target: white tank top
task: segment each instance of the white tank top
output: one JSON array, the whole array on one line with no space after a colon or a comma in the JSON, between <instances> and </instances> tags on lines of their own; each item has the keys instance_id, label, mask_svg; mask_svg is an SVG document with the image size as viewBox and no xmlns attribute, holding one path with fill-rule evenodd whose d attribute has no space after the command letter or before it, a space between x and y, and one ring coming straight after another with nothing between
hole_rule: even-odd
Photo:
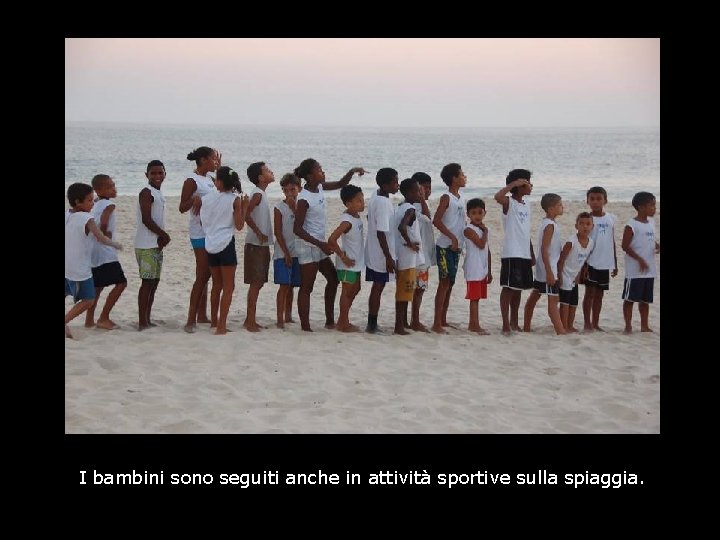
<instances>
[{"instance_id":1,"label":"white tank top","mask_svg":"<svg viewBox=\"0 0 720 540\"><path fill-rule=\"evenodd\" d=\"M282 237L287 247L291 257L296 257L295 241L296 237L293 231L295 216L293 211L285 201L280 201L273 206L280 212L282 219ZM275 242L273 259L280 259L284 258L284 253L278 242Z\"/></svg>"},{"instance_id":2,"label":"white tank top","mask_svg":"<svg viewBox=\"0 0 720 540\"><path fill-rule=\"evenodd\" d=\"M93 235L89 235L92 240L91 266L94 268L107 263L118 261L117 251L114 247L100 243ZM101 215L108 206L116 204L108 199L100 199L94 204L91 213L99 229L101 222ZM117 241L114 235L116 223L116 212L113 211L109 218L106 230L110 233L113 240Z\"/></svg>"},{"instance_id":3,"label":"white tank top","mask_svg":"<svg viewBox=\"0 0 720 540\"><path fill-rule=\"evenodd\" d=\"M457 237L459 250L463 248L465 239L463 233L465 226L465 221L466 211L464 198L461 196L456 196L448 192L449 200L449 205L442 217L443 224ZM436 242L438 247L447 248L451 246L451 241L446 235L441 232L438 236Z\"/></svg>"},{"instance_id":4,"label":"white tank top","mask_svg":"<svg viewBox=\"0 0 720 540\"><path fill-rule=\"evenodd\" d=\"M309 206L305 215L305 219L303 225L303 229L311 236L323 242L326 240L325 234L326 210L326 203L322 185L318 185L318 193L311 192L304 188L299 194L297 200L306 200Z\"/></svg>"},{"instance_id":5,"label":"white tank top","mask_svg":"<svg viewBox=\"0 0 720 540\"><path fill-rule=\"evenodd\" d=\"M615 268L615 259L613 247L614 231L614 226L617 219L615 215L607 213L603 216L597 217L593 215L593 222L594 226L589 237L594 240L594 247L588 258L588 264L597 269L606 270L610 270Z\"/></svg>"},{"instance_id":6,"label":"white tank top","mask_svg":"<svg viewBox=\"0 0 720 540\"><path fill-rule=\"evenodd\" d=\"M208 176L202 176L194 172L189 178L195 181L196 185L196 191L192 194L195 196L203 197L211 191L217 191L214 184L212 177ZM193 214L192 209L188 210L189 218L189 235L190 239L198 239L206 237L202 225L200 216Z\"/></svg>"},{"instance_id":7,"label":"white tank top","mask_svg":"<svg viewBox=\"0 0 720 540\"><path fill-rule=\"evenodd\" d=\"M436 264L434 228L431 219L422 214L422 206L419 202L413 204L416 210L416 216L418 220L424 258L424 263L417 265L421 270L425 270Z\"/></svg>"},{"instance_id":8,"label":"white tank top","mask_svg":"<svg viewBox=\"0 0 720 540\"><path fill-rule=\"evenodd\" d=\"M86 223L93 217L90 212L75 212L66 211L65 218L65 278L72 281L83 281L92 277L91 262L92 240L85 230Z\"/></svg>"},{"instance_id":9,"label":"white tank top","mask_svg":"<svg viewBox=\"0 0 720 540\"><path fill-rule=\"evenodd\" d=\"M541 222L538 234L535 273L535 280L541 282L547 282L547 277L545 267L542 255L542 240L545 228L549 225L554 225L553 233L548 251L549 263L554 276L557 280L557 265L562 248L562 241L559 226L555 221L545 217Z\"/></svg>"},{"instance_id":10,"label":"white tank top","mask_svg":"<svg viewBox=\"0 0 720 540\"><path fill-rule=\"evenodd\" d=\"M351 224L351 229L341 236L341 247L346 254L348 258L353 259L356 263L351 267L346 266L338 255L335 256L336 268L340 270L361 271L365 268L364 254L363 224L361 219L344 212L341 216L341 222L347 222Z\"/></svg>"},{"instance_id":11,"label":"white tank top","mask_svg":"<svg viewBox=\"0 0 720 540\"><path fill-rule=\"evenodd\" d=\"M268 237L268 241L264 243L261 242L257 234L249 227L247 227L246 239L246 243L259 246L266 246L274 244L274 239L270 209L266 192L256 186L249 195L250 200L257 194L260 194L261 198L260 202L253 210L250 215L261 232Z\"/></svg>"},{"instance_id":12,"label":"white tank top","mask_svg":"<svg viewBox=\"0 0 720 540\"><path fill-rule=\"evenodd\" d=\"M226 248L233 238L235 229L233 213L233 204L238 195L230 191L224 192L220 192L216 190L205 195L202 199L202 205L200 211L200 216L202 221L205 234L205 248L208 253L215 254L219 253Z\"/></svg>"},{"instance_id":13,"label":"white tank top","mask_svg":"<svg viewBox=\"0 0 720 540\"><path fill-rule=\"evenodd\" d=\"M134 247L142 249L149 249L158 247L157 241L158 235L148 229L142 222L142 214L138 195L136 206L136 233ZM142 189L149 189L152 199L150 215L153 221L162 229L164 229L164 214L165 200L161 191L153 186L149 184Z\"/></svg>"},{"instance_id":14,"label":"white tank top","mask_svg":"<svg viewBox=\"0 0 720 540\"><path fill-rule=\"evenodd\" d=\"M480 281L486 278L488 273L488 246L486 242L485 248L481 249L475 245L475 243L466 239L466 250L463 265L464 274L466 281ZM472 223L467 225L466 229L470 229L476 233L481 240L484 235L483 231Z\"/></svg>"},{"instance_id":15,"label":"white tank top","mask_svg":"<svg viewBox=\"0 0 720 540\"><path fill-rule=\"evenodd\" d=\"M627 226L631 227L633 231L633 236L630 246L639 256L643 258L648 265L648 271L641 273L639 263L633 258L625 254L625 272L626 278L653 278L657 276L657 272L655 258L655 223L653 218L648 217L648 223L643 223L633 218L628 221Z\"/></svg>"},{"instance_id":16,"label":"white tank top","mask_svg":"<svg viewBox=\"0 0 720 540\"><path fill-rule=\"evenodd\" d=\"M508 195L509 203L507 214L502 213L502 219L504 231L503 247L501 254L501 258L518 258L531 259L530 248L530 228L531 210L529 205L525 203L520 203ZM536 245L536 250L540 248Z\"/></svg>"},{"instance_id":17,"label":"white tank top","mask_svg":"<svg viewBox=\"0 0 720 540\"><path fill-rule=\"evenodd\" d=\"M417 253L405 246L405 240L400 233L398 227L408 209L415 209L411 203L404 202L395 209L394 224L395 243L396 249L398 270L404 270L417 267L425 263L425 260L422 248L422 239L420 234L418 214L416 209L416 218L411 226L406 229L409 237L412 242L419 242L421 246Z\"/></svg>"},{"instance_id":18,"label":"white tank top","mask_svg":"<svg viewBox=\"0 0 720 540\"><path fill-rule=\"evenodd\" d=\"M395 243L395 235L392 229L394 221L394 208L388 197L382 195L378 195L376 191L370 199L367 208L368 231L366 240L365 251L365 265L376 272L387 272L386 263L386 259L377 236L377 231L384 232L390 255L395 261L397 258L397 253Z\"/></svg>"},{"instance_id":19,"label":"white tank top","mask_svg":"<svg viewBox=\"0 0 720 540\"><path fill-rule=\"evenodd\" d=\"M560 288L564 290L572 290L574 286L573 282L587 259L593 248L594 244L593 239L589 237L587 246L583 248L578 239L577 233L574 233L565 243L571 243L572 247L565 260Z\"/></svg>"}]
</instances>

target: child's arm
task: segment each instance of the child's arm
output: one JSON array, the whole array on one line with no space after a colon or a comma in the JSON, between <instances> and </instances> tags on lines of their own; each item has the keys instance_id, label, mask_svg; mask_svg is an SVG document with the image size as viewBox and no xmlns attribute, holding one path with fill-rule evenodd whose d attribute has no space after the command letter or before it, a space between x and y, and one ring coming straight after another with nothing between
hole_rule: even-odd
<instances>
[{"instance_id":1,"label":"child's arm","mask_svg":"<svg viewBox=\"0 0 720 540\"><path fill-rule=\"evenodd\" d=\"M408 234L407 227L411 225L415 218L415 208L411 207L405 213L397 226L402 238L406 241L403 245L407 247L417 253L420 249L420 244L417 242L412 242Z\"/></svg>"},{"instance_id":2,"label":"child's arm","mask_svg":"<svg viewBox=\"0 0 720 540\"><path fill-rule=\"evenodd\" d=\"M93 219L92 218L87 221L85 228L86 235L92 232L96 238L100 243L114 247L115 249L122 250L122 245L119 243L114 241L102 233Z\"/></svg>"},{"instance_id":3,"label":"child's arm","mask_svg":"<svg viewBox=\"0 0 720 540\"><path fill-rule=\"evenodd\" d=\"M641 257L630 247L634 234L632 227L630 225L626 225L625 227L621 246L628 256L638 261L640 267L640 271L643 273L647 271L649 267L646 261Z\"/></svg>"},{"instance_id":4,"label":"child's arm","mask_svg":"<svg viewBox=\"0 0 720 540\"><path fill-rule=\"evenodd\" d=\"M617 276L618 272L617 256L616 249L616 244L614 234L614 224L613 222L612 233L613 244L614 264L614 268L611 273L611 275L613 278Z\"/></svg>"},{"instance_id":5,"label":"child's arm","mask_svg":"<svg viewBox=\"0 0 720 540\"><path fill-rule=\"evenodd\" d=\"M514 187L518 187L531 182L525 179L517 179L512 182L501 189L496 193L494 197L497 202L502 205L503 209L503 214L507 214L509 206L509 198L507 195Z\"/></svg>"},{"instance_id":6,"label":"child's arm","mask_svg":"<svg viewBox=\"0 0 720 540\"><path fill-rule=\"evenodd\" d=\"M241 196L237 196L233 202L233 217L235 226L237 230L241 230L246 222L248 200L247 196L243 195Z\"/></svg>"},{"instance_id":7,"label":"child's arm","mask_svg":"<svg viewBox=\"0 0 720 540\"><path fill-rule=\"evenodd\" d=\"M532 241L530 241L530 245L531 261L531 266L534 266L536 263L536 259L533 246Z\"/></svg>"},{"instance_id":8,"label":"child's arm","mask_svg":"<svg viewBox=\"0 0 720 540\"><path fill-rule=\"evenodd\" d=\"M99 228L107 237L112 238L112 233L109 231L107 229L111 215L115 208L115 204L111 204L106 207L103 211L100 217L100 224Z\"/></svg>"},{"instance_id":9,"label":"child's arm","mask_svg":"<svg viewBox=\"0 0 720 540\"><path fill-rule=\"evenodd\" d=\"M262 233L262 232L255 222L251 215L254 209L261 203L262 199L262 194L258 193L255 193L250 200L248 204L246 213L245 220L249 228L255 233L262 244L266 244L268 240L268 236Z\"/></svg>"},{"instance_id":10,"label":"child's arm","mask_svg":"<svg viewBox=\"0 0 720 540\"><path fill-rule=\"evenodd\" d=\"M148 187L141 190L139 197L139 201L142 224L152 232L158 235L158 246L161 250L171 241L170 236L160 227L156 224L152 218L151 211L153 201L153 197Z\"/></svg>"},{"instance_id":11,"label":"child's arm","mask_svg":"<svg viewBox=\"0 0 720 540\"><path fill-rule=\"evenodd\" d=\"M347 221L342 221L328 239L327 243L331 250L339 256L344 264L350 267L354 266L355 260L349 258L346 254L340 247L337 242L340 236L351 230L352 224Z\"/></svg>"},{"instance_id":12,"label":"child's arm","mask_svg":"<svg viewBox=\"0 0 720 540\"><path fill-rule=\"evenodd\" d=\"M364 175L367 172L361 167L354 167L347 172L339 181L329 182L323 182L323 190L332 190L339 189L348 184L355 173L359 173L360 176Z\"/></svg>"},{"instance_id":13,"label":"child's arm","mask_svg":"<svg viewBox=\"0 0 720 540\"><path fill-rule=\"evenodd\" d=\"M185 180L182 188L180 204L179 205L179 212L184 213L192 208L192 213L198 215L201 204L201 197L194 195L197 190L197 185L193 179L189 178Z\"/></svg>"},{"instance_id":14,"label":"child's arm","mask_svg":"<svg viewBox=\"0 0 720 540\"><path fill-rule=\"evenodd\" d=\"M483 237L481 238L474 230L467 226L464 230L464 237L468 239L474 243L479 249L483 249L486 247L488 238L487 235L487 228L483 229Z\"/></svg>"},{"instance_id":15,"label":"child's arm","mask_svg":"<svg viewBox=\"0 0 720 540\"><path fill-rule=\"evenodd\" d=\"M427 217L428 219L432 220L432 218L430 210L426 200L422 199L420 202L421 206L421 213Z\"/></svg>"},{"instance_id":16,"label":"child's arm","mask_svg":"<svg viewBox=\"0 0 720 540\"><path fill-rule=\"evenodd\" d=\"M487 283L489 284L491 283L493 279L492 272L491 267L492 269L491 260L491 252L488 246L488 266Z\"/></svg>"},{"instance_id":17,"label":"child's arm","mask_svg":"<svg viewBox=\"0 0 720 540\"><path fill-rule=\"evenodd\" d=\"M274 208L274 233L276 242L280 247L284 254L284 261L287 267L292 267L292 259L290 255L289 249L284 239L282 230L283 224L283 219L282 214L278 208Z\"/></svg>"},{"instance_id":18,"label":"child's arm","mask_svg":"<svg viewBox=\"0 0 720 540\"><path fill-rule=\"evenodd\" d=\"M442 194L439 205L437 209L433 220L433 224L437 229L451 240L451 244L450 249L454 251L458 251L458 245L459 241L455 235L448 229L442 221L442 219L449 206L450 199L448 194Z\"/></svg>"},{"instance_id":19,"label":"child's arm","mask_svg":"<svg viewBox=\"0 0 720 540\"><path fill-rule=\"evenodd\" d=\"M550 286L555 285L557 280L555 275L553 274L549 259L549 250L554 230L554 224L550 224L545 227L543 233L541 251L542 258L546 273L546 283Z\"/></svg>"},{"instance_id":20,"label":"child's arm","mask_svg":"<svg viewBox=\"0 0 720 540\"><path fill-rule=\"evenodd\" d=\"M391 255L389 250L389 246L387 242L386 233L383 231L377 231L376 234L383 253L385 257L386 261L386 271L389 273L395 273L396 269L396 265L394 260Z\"/></svg>"},{"instance_id":21,"label":"child's arm","mask_svg":"<svg viewBox=\"0 0 720 540\"><path fill-rule=\"evenodd\" d=\"M562 282L563 269L566 261L567 257L572 249L572 242L566 242L563 247L560 256L557 267L558 278L557 282L559 287Z\"/></svg>"},{"instance_id":22,"label":"child's arm","mask_svg":"<svg viewBox=\"0 0 720 540\"><path fill-rule=\"evenodd\" d=\"M303 199L296 202L295 219L293 230L296 236L297 237L320 248L326 255L330 255L332 252L327 243L321 240L315 238L306 232L303 226L309 205L307 201Z\"/></svg>"}]
</instances>

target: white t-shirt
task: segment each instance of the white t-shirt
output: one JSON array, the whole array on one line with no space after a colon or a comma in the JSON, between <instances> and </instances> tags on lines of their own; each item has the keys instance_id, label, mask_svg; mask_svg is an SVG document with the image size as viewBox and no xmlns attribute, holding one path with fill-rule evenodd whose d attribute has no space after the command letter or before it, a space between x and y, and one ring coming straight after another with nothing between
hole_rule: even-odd
<instances>
[{"instance_id":1,"label":"white t-shirt","mask_svg":"<svg viewBox=\"0 0 720 540\"><path fill-rule=\"evenodd\" d=\"M625 254L625 277L629 279L636 278L653 278L657 276L657 271L655 259L655 223L654 218L648 217L648 223L643 223L633 218L628 221L627 226L631 227L633 231L633 236L630 246L638 256L642 257L648 265L648 269L645 273L641 273L639 264L635 259Z\"/></svg>"},{"instance_id":2,"label":"white t-shirt","mask_svg":"<svg viewBox=\"0 0 720 540\"><path fill-rule=\"evenodd\" d=\"M394 224L395 243L397 256L397 266L398 270L404 270L412 268L416 268L425 263L422 245L422 240L419 227L418 212L411 203L404 202L395 209ZM411 241L420 243L420 251L416 252L405 246L405 240L400 233L398 228L405 214L410 209L415 210L416 218L411 226L407 227L407 234Z\"/></svg>"},{"instance_id":3,"label":"white t-shirt","mask_svg":"<svg viewBox=\"0 0 720 540\"><path fill-rule=\"evenodd\" d=\"M594 242L592 238L588 238L588 243L586 247L582 247L576 232L567 239L566 243L571 243L572 247L566 258L564 263L560 288L564 290L572 290L574 287L574 281L582 267L585 263L594 246Z\"/></svg>"},{"instance_id":4,"label":"white t-shirt","mask_svg":"<svg viewBox=\"0 0 720 540\"><path fill-rule=\"evenodd\" d=\"M367 218L368 220L368 230L365 248L365 265L376 272L387 272L386 260L377 236L378 231L384 232L391 257L396 260L395 237L391 229L394 222L394 209L389 197L380 195L379 196L376 191L369 201Z\"/></svg>"},{"instance_id":5,"label":"white t-shirt","mask_svg":"<svg viewBox=\"0 0 720 540\"><path fill-rule=\"evenodd\" d=\"M103 244L98 241L94 235L89 235L92 241L91 266L95 268L107 263L118 261L117 250L112 246ZM108 199L99 199L94 205L92 209L91 214L96 224L100 227L102 213L108 206L116 204ZM116 213L113 211L110 216L106 229L110 234L112 239L116 240L114 235L116 222Z\"/></svg>"},{"instance_id":6,"label":"white t-shirt","mask_svg":"<svg viewBox=\"0 0 720 540\"><path fill-rule=\"evenodd\" d=\"M295 216L294 212L285 201L280 201L273 206L280 212L282 219L282 236L287 247L291 257L297 257L295 246L295 241L296 237L293 231ZM275 242L273 259L283 259L285 255L278 242Z\"/></svg>"},{"instance_id":7,"label":"white t-shirt","mask_svg":"<svg viewBox=\"0 0 720 540\"><path fill-rule=\"evenodd\" d=\"M92 277L91 263L92 241L89 234L86 234L85 228L88 221L93 218L91 213L82 211L74 212L66 211L65 218L65 278L72 281L83 281Z\"/></svg>"},{"instance_id":8,"label":"white t-shirt","mask_svg":"<svg viewBox=\"0 0 720 540\"><path fill-rule=\"evenodd\" d=\"M447 208L442 217L442 223L458 238L458 248L462 250L465 240L463 233L465 226L465 220L466 214L465 201L462 195L455 196L454 194L448 192L449 203ZM447 248L451 247L451 239L441 232L440 232L437 238L436 243L438 247Z\"/></svg>"},{"instance_id":9,"label":"white t-shirt","mask_svg":"<svg viewBox=\"0 0 720 540\"><path fill-rule=\"evenodd\" d=\"M261 194L261 200L259 204L254 207L250 215L259 229L261 233L265 234L268 238L267 243L262 243L256 233L248 225L245 243L260 246L267 246L274 243L274 237L269 203L265 191L256 186L249 195L250 200L257 194Z\"/></svg>"},{"instance_id":10,"label":"white t-shirt","mask_svg":"<svg viewBox=\"0 0 720 540\"><path fill-rule=\"evenodd\" d=\"M420 236L421 238L424 261L422 264L418 264L418 269L422 271L426 270L431 266L436 265L434 227L432 223L432 219L423 214L422 213L422 207L421 203L414 203L413 205L416 210L416 217L419 223Z\"/></svg>"},{"instance_id":11,"label":"white t-shirt","mask_svg":"<svg viewBox=\"0 0 720 540\"><path fill-rule=\"evenodd\" d=\"M298 194L297 201L303 200L307 201L309 207L306 212L303 228L309 235L321 241L326 241L325 231L326 223L326 203L322 185L318 185L318 192L314 193L305 188Z\"/></svg>"},{"instance_id":12,"label":"white t-shirt","mask_svg":"<svg viewBox=\"0 0 720 540\"><path fill-rule=\"evenodd\" d=\"M562 248L562 243L561 234L559 226L555 221L545 217L541 222L538 234L537 247L538 252L536 257L535 272L535 280L541 282L547 282L547 277L542 252L542 240L545 228L549 225L554 225L553 233L548 251L549 263L554 276L557 280L557 265Z\"/></svg>"},{"instance_id":13,"label":"white t-shirt","mask_svg":"<svg viewBox=\"0 0 720 540\"><path fill-rule=\"evenodd\" d=\"M144 249L158 248L158 235L148 229L142 222L142 214L138 195L136 203L136 233L134 247ZM151 207L150 211L152 219L159 228L164 229L164 212L165 200L162 192L150 184L144 187L149 189L152 199Z\"/></svg>"},{"instance_id":14,"label":"white t-shirt","mask_svg":"<svg viewBox=\"0 0 720 540\"><path fill-rule=\"evenodd\" d=\"M503 249L502 247L501 258L516 258L531 259L530 246L530 228L531 210L529 205L525 203L520 203L508 194L509 204L507 214L502 213L502 219L504 230ZM538 245L535 249L539 249Z\"/></svg>"},{"instance_id":15,"label":"white t-shirt","mask_svg":"<svg viewBox=\"0 0 720 540\"><path fill-rule=\"evenodd\" d=\"M195 196L203 197L211 191L217 191L214 184L212 177L208 176L202 176L196 173L194 173L188 177L196 182L196 190L193 194L193 198ZM193 214L193 209L188 210L189 216L189 235L190 239L200 239L205 237L205 233L202 225L200 216Z\"/></svg>"},{"instance_id":16,"label":"white t-shirt","mask_svg":"<svg viewBox=\"0 0 720 540\"><path fill-rule=\"evenodd\" d=\"M599 270L611 270L615 268L614 241L614 228L617 218L614 214L607 213L603 216L593 216L593 220L594 226L589 237L594 240L594 247L588 258L588 264Z\"/></svg>"},{"instance_id":17,"label":"white t-shirt","mask_svg":"<svg viewBox=\"0 0 720 540\"><path fill-rule=\"evenodd\" d=\"M233 212L233 204L238 195L230 191L222 192L216 190L208 193L202 199L202 205L200 209L200 217L202 221L205 234L205 248L208 253L215 254L219 253L229 245L234 235L235 226Z\"/></svg>"},{"instance_id":18,"label":"white t-shirt","mask_svg":"<svg viewBox=\"0 0 720 540\"><path fill-rule=\"evenodd\" d=\"M466 239L466 250L463 265L464 274L466 281L480 281L486 278L488 273L488 247L487 242L482 250L470 240ZM476 233L481 240L485 233L478 227L470 223L465 227Z\"/></svg>"},{"instance_id":19,"label":"white t-shirt","mask_svg":"<svg viewBox=\"0 0 720 540\"><path fill-rule=\"evenodd\" d=\"M339 270L348 270L357 272L361 271L365 268L363 242L363 224L361 218L352 216L345 211L341 216L341 222L347 222L351 224L351 229L345 233L341 235L341 248L346 253L347 257L354 260L355 264L351 267L346 266L338 255L336 255L336 268Z\"/></svg>"}]
</instances>

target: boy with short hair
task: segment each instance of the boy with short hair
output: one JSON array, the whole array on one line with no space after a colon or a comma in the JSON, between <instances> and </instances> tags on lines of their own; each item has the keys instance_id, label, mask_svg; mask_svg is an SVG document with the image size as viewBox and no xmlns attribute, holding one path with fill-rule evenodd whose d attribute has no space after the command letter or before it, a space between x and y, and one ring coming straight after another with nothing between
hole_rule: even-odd
<instances>
[{"instance_id":1,"label":"boy with short hair","mask_svg":"<svg viewBox=\"0 0 720 540\"><path fill-rule=\"evenodd\" d=\"M577 331L574 327L575 314L578 303L578 277L594 246L593 240L590 236L593 226L593 216L587 212L582 212L577 216L575 226L576 232L568 239L563 247L558 263L559 292L560 314L563 326L568 333L573 333Z\"/></svg>"},{"instance_id":2,"label":"boy with short hair","mask_svg":"<svg viewBox=\"0 0 720 540\"><path fill-rule=\"evenodd\" d=\"M280 183L285 199L276 203L274 207L274 227L275 241L273 266L274 270L274 282L279 285L276 300L277 321L276 326L284 329L284 323L292 321L293 287L299 287L301 282L299 261L295 244L296 235L293 230L294 226L297 197L302 188L299 178L293 173L286 173L282 178Z\"/></svg>"},{"instance_id":3,"label":"boy with short hair","mask_svg":"<svg viewBox=\"0 0 720 540\"><path fill-rule=\"evenodd\" d=\"M432 190L430 175L424 172L415 172L410 179L417 180L423 196L421 202L412 204L416 210L416 217L418 221L424 262L418 266L416 276L416 285L412 301L410 329L417 331L430 332L420 321L420 310L424 293L429 285L429 268L436 265L435 242L432 220L432 216L427 203Z\"/></svg>"},{"instance_id":4,"label":"boy with short hair","mask_svg":"<svg viewBox=\"0 0 720 540\"><path fill-rule=\"evenodd\" d=\"M488 230L483 222L486 212L484 201L478 198L473 198L467 202L467 215L470 222L463 231L466 239L466 253L463 266L464 273L467 285L466 299L470 300L470 309L468 330L483 335L489 335L488 331L481 327L479 321L479 299L487 299L487 285L492 282L491 257L488 243Z\"/></svg>"}]
</instances>

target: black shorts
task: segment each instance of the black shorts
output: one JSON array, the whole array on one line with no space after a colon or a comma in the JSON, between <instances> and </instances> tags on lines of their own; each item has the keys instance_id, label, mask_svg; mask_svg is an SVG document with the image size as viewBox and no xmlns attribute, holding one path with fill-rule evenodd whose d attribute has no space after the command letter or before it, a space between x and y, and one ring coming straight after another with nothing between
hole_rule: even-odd
<instances>
[{"instance_id":1,"label":"black shorts","mask_svg":"<svg viewBox=\"0 0 720 540\"><path fill-rule=\"evenodd\" d=\"M524 290L533 288L533 277L531 260L522 258L502 258L501 262L500 283L501 287L506 287L517 290Z\"/></svg>"},{"instance_id":2,"label":"black shorts","mask_svg":"<svg viewBox=\"0 0 720 540\"><path fill-rule=\"evenodd\" d=\"M214 254L208 253L208 263L210 267L225 266L237 266L237 258L235 246L235 238L234 235L229 244L221 252Z\"/></svg>"},{"instance_id":3,"label":"black shorts","mask_svg":"<svg viewBox=\"0 0 720 540\"><path fill-rule=\"evenodd\" d=\"M568 305L572 307L577 307L578 303L578 287L576 283L572 290L559 289L559 303Z\"/></svg>"},{"instance_id":4,"label":"black shorts","mask_svg":"<svg viewBox=\"0 0 720 540\"><path fill-rule=\"evenodd\" d=\"M653 302L653 298L654 278L625 278L622 297L624 301L635 302L643 302L649 304Z\"/></svg>"},{"instance_id":5,"label":"black shorts","mask_svg":"<svg viewBox=\"0 0 720 540\"><path fill-rule=\"evenodd\" d=\"M541 282L536 280L534 283L533 288L541 294L545 294L555 296L559 296L559 287L556 285L550 286L545 282Z\"/></svg>"},{"instance_id":6,"label":"black shorts","mask_svg":"<svg viewBox=\"0 0 720 540\"><path fill-rule=\"evenodd\" d=\"M584 281L584 285L589 286L593 286L601 289L602 290L609 290L610 270L606 269L604 270L600 270L588 265L588 272L587 277Z\"/></svg>"},{"instance_id":7,"label":"black shorts","mask_svg":"<svg viewBox=\"0 0 720 540\"><path fill-rule=\"evenodd\" d=\"M125 275L119 261L115 261L92 268L93 281L96 288L100 288L127 282Z\"/></svg>"}]
</instances>

